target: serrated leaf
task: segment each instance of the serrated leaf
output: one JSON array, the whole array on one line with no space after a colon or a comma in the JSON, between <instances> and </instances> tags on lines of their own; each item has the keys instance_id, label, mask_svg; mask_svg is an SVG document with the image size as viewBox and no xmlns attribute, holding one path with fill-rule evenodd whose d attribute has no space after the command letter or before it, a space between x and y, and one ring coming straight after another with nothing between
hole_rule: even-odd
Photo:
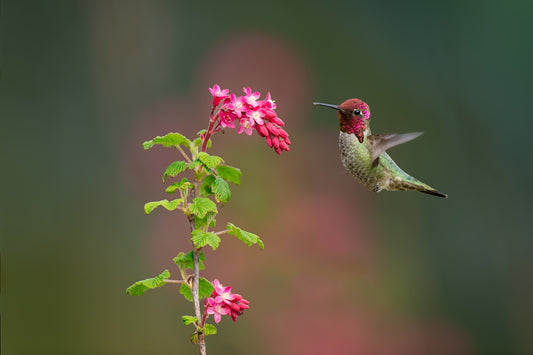
<instances>
[{"instance_id":1,"label":"serrated leaf","mask_svg":"<svg viewBox=\"0 0 533 355\"><path fill-rule=\"evenodd\" d=\"M240 183L240 178L242 174L242 172L237 168L225 165L219 165L216 169L218 176L234 184L239 185Z\"/></svg>"},{"instance_id":2,"label":"serrated leaf","mask_svg":"<svg viewBox=\"0 0 533 355\"><path fill-rule=\"evenodd\" d=\"M214 194L217 201L224 203L228 201L231 196L231 192L228 184L223 178L219 177L217 177L211 186L212 191Z\"/></svg>"},{"instance_id":3,"label":"serrated leaf","mask_svg":"<svg viewBox=\"0 0 533 355\"><path fill-rule=\"evenodd\" d=\"M164 280L169 278L170 274L168 270L164 270L161 274L153 278L146 279L137 282L127 288L126 293L132 296L142 295L145 291L165 285Z\"/></svg>"},{"instance_id":4,"label":"serrated leaf","mask_svg":"<svg viewBox=\"0 0 533 355\"><path fill-rule=\"evenodd\" d=\"M146 214L150 214L154 209L160 206L162 206L168 210L171 211L176 209L183 201L183 199L177 199L170 201L166 200L155 201L146 203L144 206L144 210Z\"/></svg>"},{"instance_id":5,"label":"serrated leaf","mask_svg":"<svg viewBox=\"0 0 533 355\"><path fill-rule=\"evenodd\" d=\"M211 169L214 168L223 162L223 159L217 156L211 155L205 152L201 152L199 153L198 154L198 159L207 167Z\"/></svg>"},{"instance_id":6,"label":"serrated leaf","mask_svg":"<svg viewBox=\"0 0 533 355\"><path fill-rule=\"evenodd\" d=\"M215 203L209 199L204 197L196 197L191 204L188 205L189 212L199 217L200 218L204 218L208 212L218 212Z\"/></svg>"},{"instance_id":7,"label":"serrated leaf","mask_svg":"<svg viewBox=\"0 0 533 355\"><path fill-rule=\"evenodd\" d=\"M192 232L192 236L191 240L196 248L199 249L207 245L211 246L213 250L217 249L221 240L219 236L211 232L206 232L202 230L198 229Z\"/></svg>"},{"instance_id":8,"label":"serrated leaf","mask_svg":"<svg viewBox=\"0 0 533 355\"><path fill-rule=\"evenodd\" d=\"M203 328L203 331L204 335L213 335L217 333L217 329L214 325L210 324L205 324Z\"/></svg>"},{"instance_id":9,"label":"serrated leaf","mask_svg":"<svg viewBox=\"0 0 533 355\"><path fill-rule=\"evenodd\" d=\"M210 282L204 278L200 277L199 280L199 298L202 299L208 297L213 293L214 289L214 288ZM182 283L180 287L180 291L179 291L184 297L186 299L192 302L193 300L191 288L186 284Z\"/></svg>"},{"instance_id":10,"label":"serrated leaf","mask_svg":"<svg viewBox=\"0 0 533 355\"><path fill-rule=\"evenodd\" d=\"M212 212L207 212L204 218L200 218L196 216L195 217L195 225L197 229L204 228L205 226L214 227L216 226L216 218L215 220L216 213Z\"/></svg>"},{"instance_id":11,"label":"serrated leaf","mask_svg":"<svg viewBox=\"0 0 533 355\"><path fill-rule=\"evenodd\" d=\"M183 178L180 182L176 182L170 185L165 191L168 193L173 193L176 191L174 190L181 189L182 191L186 191L185 190L193 187L193 184L189 182L187 178Z\"/></svg>"},{"instance_id":12,"label":"serrated leaf","mask_svg":"<svg viewBox=\"0 0 533 355\"><path fill-rule=\"evenodd\" d=\"M211 187L214 182L215 182L216 178L212 175L208 175L202 180L202 184L200 186L199 192L200 196L202 196L206 197L212 194L213 194L212 187Z\"/></svg>"},{"instance_id":13,"label":"serrated leaf","mask_svg":"<svg viewBox=\"0 0 533 355\"><path fill-rule=\"evenodd\" d=\"M178 133L169 133L164 136L158 136L149 141L143 142L143 149L149 149L156 145L162 145L165 147L169 147L173 146L176 147L180 145L183 145L190 148L192 142L182 135Z\"/></svg>"},{"instance_id":14,"label":"serrated leaf","mask_svg":"<svg viewBox=\"0 0 533 355\"><path fill-rule=\"evenodd\" d=\"M186 254L182 252L177 255L173 260L176 265L182 269L193 269L194 265L193 260L193 251L191 251ZM199 260L199 269L202 270L204 269L204 265L203 262L205 259L204 253L200 251Z\"/></svg>"},{"instance_id":15,"label":"serrated leaf","mask_svg":"<svg viewBox=\"0 0 533 355\"><path fill-rule=\"evenodd\" d=\"M227 228L227 233L231 235L235 235L236 237L242 241L247 245L250 246L253 244L258 244L261 250L265 249L264 248L264 245L261 239L255 234L245 231L231 223L228 223Z\"/></svg>"},{"instance_id":16,"label":"serrated leaf","mask_svg":"<svg viewBox=\"0 0 533 355\"><path fill-rule=\"evenodd\" d=\"M211 282L204 278L200 277L199 280L199 297L200 299L208 297L213 293L214 289L213 284L212 286Z\"/></svg>"},{"instance_id":17,"label":"serrated leaf","mask_svg":"<svg viewBox=\"0 0 533 355\"><path fill-rule=\"evenodd\" d=\"M191 290L191 289L187 284L183 283L182 283L180 287L179 293L183 295L185 299L191 302L193 301Z\"/></svg>"},{"instance_id":18,"label":"serrated leaf","mask_svg":"<svg viewBox=\"0 0 533 355\"><path fill-rule=\"evenodd\" d=\"M193 316L182 316L182 320L185 326L186 325L187 325L198 322L198 318L197 318Z\"/></svg>"},{"instance_id":19,"label":"serrated leaf","mask_svg":"<svg viewBox=\"0 0 533 355\"><path fill-rule=\"evenodd\" d=\"M165 182L166 178L170 176L170 177L174 177L186 170L187 170L188 166L187 162L183 161L175 161L168 166L163 174L163 182Z\"/></svg>"}]
</instances>

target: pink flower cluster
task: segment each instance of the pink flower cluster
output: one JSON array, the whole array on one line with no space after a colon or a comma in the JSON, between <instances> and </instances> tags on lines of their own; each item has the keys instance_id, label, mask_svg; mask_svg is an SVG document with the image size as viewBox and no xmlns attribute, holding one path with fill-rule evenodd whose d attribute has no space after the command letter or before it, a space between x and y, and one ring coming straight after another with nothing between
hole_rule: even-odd
<instances>
[{"instance_id":1,"label":"pink flower cluster","mask_svg":"<svg viewBox=\"0 0 533 355\"><path fill-rule=\"evenodd\" d=\"M208 315L214 315L215 322L219 323L222 315L230 315L234 322L238 316L243 314L244 310L249 308L249 303L247 300L243 299L241 295L231 293L231 287L223 287L216 278L212 283L214 290L210 297L204 303L205 311Z\"/></svg>"},{"instance_id":2,"label":"pink flower cluster","mask_svg":"<svg viewBox=\"0 0 533 355\"><path fill-rule=\"evenodd\" d=\"M267 144L279 154L284 150L289 152L289 146L291 143L285 130L281 128L286 124L275 113L276 105L269 92L264 100L259 100L260 96L260 92L253 92L249 87L243 88L245 95L238 97L227 89L221 89L217 84L208 89L213 96L212 121L219 121L217 126L214 126L215 130L226 127L231 128L235 128L235 121L239 122L238 134L244 132L248 135L252 134L254 128L260 136L266 138Z\"/></svg>"}]
</instances>

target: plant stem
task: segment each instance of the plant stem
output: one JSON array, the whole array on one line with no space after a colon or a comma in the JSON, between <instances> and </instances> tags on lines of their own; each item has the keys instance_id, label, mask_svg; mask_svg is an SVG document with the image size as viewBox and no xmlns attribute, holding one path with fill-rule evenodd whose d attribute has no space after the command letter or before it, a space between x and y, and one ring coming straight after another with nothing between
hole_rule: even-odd
<instances>
[{"instance_id":1,"label":"plant stem","mask_svg":"<svg viewBox=\"0 0 533 355\"><path fill-rule=\"evenodd\" d=\"M169 283L184 283L187 281L181 280L176 280L167 279L163 280L164 282Z\"/></svg>"},{"instance_id":2,"label":"plant stem","mask_svg":"<svg viewBox=\"0 0 533 355\"><path fill-rule=\"evenodd\" d=\"M213 127L216 120L216 118L214 114L214 111L212 111L210 115L210 122L208 128L206 132L202 143L201 150L203 152L205 152L207 148L207 144L211 135L214 133Z\"/></svg>"},{"instance_id":3,"label":"plant stem","mask_svg":"<svg viewBox=\"0 0 533 355\"><path fill-rule=\"evenodd\" d=\"M193 162L191 160L179 145L178 144L177 149L182 155L188 163L189 163Z\"/></svg>"},{"instance_id":4,"label":"plant stem","mask_svg":"<svg viewBox=\"0 0 533 355\"><path fill-rule=\"evenodd\" d=\"M192 292L195 311L196 319L202 319L202 314L200 310L199 293L199 263L200 251L195 249L193 252L194 271L193 280ZM206 350L205 341L203 333L198 333L198 343L200 350L200 355L206 355ZM200 328L204 326L203 321L199 324Z\"/></svg>"},{"instance_id":5,"label":"plant stem","mask_svg":"<svg viewBox=\"0 0 533 355\"><path fill-rule=\"evenodd\" d=\"M192 292L193 301L194 305L195 315L198 320L202 319L202 315L200 307L199 290L200 251L195 248L193 243L193 280L191 294ZM199 332L198 335L198 342L200 353L202 355L206 355L206 348L205 341L203 333ZM192 232L196 229L194 216L190 216L189 220L191 231ZM192 190L191 191L191 199L194 199L199 181L196 181ZM204 322L202 321L199 325L199 327L204 327Z\"/></svg>"}]
</instances>

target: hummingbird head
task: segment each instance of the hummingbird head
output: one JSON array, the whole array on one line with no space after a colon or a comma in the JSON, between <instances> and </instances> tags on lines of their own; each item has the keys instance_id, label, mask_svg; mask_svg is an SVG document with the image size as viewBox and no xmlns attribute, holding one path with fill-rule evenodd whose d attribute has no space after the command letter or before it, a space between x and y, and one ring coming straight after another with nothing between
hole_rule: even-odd
<instances>
[{"instance_id":1,"label":"hummingbird head","mask_svg":"<svg viewBox=\"0 0 533 355\"><path fill-rule=\"evenodd\" d=\"M363 101L357 98L353 98L345 101L338 106L316 102L313 104L332 108L339 111L339 115L340 131L350 134L354 134L358 139L361 144L364 139L364 133L368 126L368 121L370 117L370 110L368 105Z\"/></svg>"}]
</instances>

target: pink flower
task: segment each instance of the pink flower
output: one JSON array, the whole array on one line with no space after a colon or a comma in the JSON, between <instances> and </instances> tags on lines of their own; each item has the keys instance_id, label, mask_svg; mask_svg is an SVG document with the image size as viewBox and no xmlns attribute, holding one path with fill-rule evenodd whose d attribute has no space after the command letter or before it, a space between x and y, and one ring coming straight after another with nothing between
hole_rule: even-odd
<instances>
[{"instance_id":1,"label":"pink flower","mask_svg":"<svg viewBox=\"0 0 533 355\"><path fill-rule=\"evenodd\" d=\"M223 287L216 278L212 283L214 290L210 297L205 301L205 312L209 315L213 314L216 324L220 321L222 315L230 315L235 322L237 317L243 314L244 310L249 308L249 303L247 300L243 299L241 295L231 293L231 287Z\"/></svg>"},{"instance_id":2,"label":"pink flower","mask_svg":"<svg viewBox=\"0 0 533 355\"><path fill-rule=\"evenodd\" d=\"M213 96L213 105L212 109L214 110L219 104L222 100L228 97L228 94L229 90L227 89L221 90L220 86L216 84L212 87L214 88L209 88L209 90Z\"/></svg>"},{"instance_id":3,"label":"pink flower","mask_svg":"<svg viewBox=\"0 0 533 355\"><path fill-rule=\"evenodd\" d=\"M219 113L220 121L220 123L222 127L235 128L235 126L234 122L237 118L236 114L232 111L228 111L221 109Z\"/></svg>"},{"instance_id":4,"label":"pink flower","mask_svg":"<svg viewBox=\"0 0 533 355\"><path fill-rule=\"evenodd\" d=\"M252 128L254 124L254 121L248 116L242 116L240 120L240 126L237 132L237 133L241 133L244 131L247 135L251 135L252 133Z\"/></svg>"},{"instance_id":5,"label":"pink flower","mask_svg":"<svg viewBox=\"0 0 533 355\"><path fill-rule=\"evenodd\" d=\"M214 315L215 323L219 323L221 319L221 315L226 315L231 313L231 310L225 304L221 303L217 303L214 298L208 298L207 302L209 306L206 309L206 313L210 315Z\"/></svg>"},{"instance_id":6,"label":"pink flower","mask_svg":"<svg viewBox=\"0 0 533 355\"><path fill-rule=\"evenodd\" d=\"M232 93L229 97L224 100L224 103L222 109L225 110L234 112L234 113L239 119L242 115L242 113L247 111L247 106L246 108L245 103L242 97L237 98L235 94Z\"/></svg>"},{"instance_id":7,"label":"pink flower","mask_svg":"<svg viewBox=\"0 0 533 355\"><path fill-rule=\"evenodd\" d=\"M260 93L258 92L252 92L251 88L249 87L245 88L243 88L244 93L246 94L244 98L244 101L252 108L254 108L258 106L258 103L255 101L260 97Z\"/></svg>"},{"instance_id":8,"label":"pink flower","mask_svg":"<svg viewBox=\"0 0 533 355\"><path fill-rule=\"evenodd\" d=\"M262 109L254 109L250 110L247 110L246 113L254 122L261 125L265 123L264 122L262 118L263 117L265 116L265 111Z\"/></svg>"},{"instance_id":9,"label":"pink flower","mask_svg":"<svg viewBox=\"0 0 533 355\"><path fill-rule=\"evenodd\" d=\"M260 136L265 138L268 145L272 148L279 154L283 151L289 151L290 140L286 131L282 129L285 124L277 115L275 111L276 105L269 92L264 100L259 100L260 96L260 92L253 92L250 87L242 88L245 95L237 97L234 93L229 94L227 89L222 90L216 83L213 87L208 89L213 96L213 106L210 125L206 137L209 138L209 136L223 128L235 128L235 121L239 120L238 134L244 132L248 135L252 135L254 127ZM215 110L220 104L220 108L217 112Z\"/></svg>"},{"instance_id":10,"label":"pink flower","mask_svg":"<svg viewBox=\"0 0 533 355\"><path fill-rule=\"evenodd\" d=\"M268 91L266 99L261 102L261 106L267 108L269 108L273 110L276 109L276 105L274 101L274 100L271 99L270 91L269 93Z\"/></svg>"}]
</instances>

